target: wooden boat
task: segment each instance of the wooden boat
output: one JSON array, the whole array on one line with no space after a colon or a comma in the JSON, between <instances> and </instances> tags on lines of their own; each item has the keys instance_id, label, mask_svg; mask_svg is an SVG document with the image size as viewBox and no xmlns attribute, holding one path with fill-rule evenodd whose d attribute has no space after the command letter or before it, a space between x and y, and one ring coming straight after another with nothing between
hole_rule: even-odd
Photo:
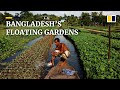
<instances>
[{"instance_id":1,"label":"wooden boat","mask_svg":"<svg viewBox=\"0 0 120 90\"><path fill-rule=\"evenodd\" d=\"M51 68L47 75L46 75L44 79L80 79L76 71L73 75L67 75L62 73L62 70L65 69L76 70L66 62L65 61L63 62L64 61L59 61L57 65Z\"/></svg>"}]
</instances>

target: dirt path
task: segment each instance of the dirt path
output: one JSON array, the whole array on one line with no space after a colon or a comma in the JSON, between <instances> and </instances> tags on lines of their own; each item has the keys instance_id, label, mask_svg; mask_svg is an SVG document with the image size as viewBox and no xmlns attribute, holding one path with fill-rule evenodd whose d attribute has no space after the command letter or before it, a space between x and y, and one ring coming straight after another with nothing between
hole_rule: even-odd
<instances>
[{"instance_id":1,"label":"dirt path","mask_svg":"<svg viewBox=\"0 0 120 90\"><path fill-rule=\"evenodd\" d=\"M80 29L84 29L92 32L101 33L107 33L104 31L96 30L84 28L80 28Z\"/></svg>"}]
</instances>

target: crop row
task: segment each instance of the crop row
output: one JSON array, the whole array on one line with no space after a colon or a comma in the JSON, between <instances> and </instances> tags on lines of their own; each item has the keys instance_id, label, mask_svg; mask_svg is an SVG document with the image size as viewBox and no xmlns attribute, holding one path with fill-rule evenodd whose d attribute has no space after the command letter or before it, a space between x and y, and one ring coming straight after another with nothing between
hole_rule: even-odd
<instances>
[{"instance_id":1,"label":"crop row","mask_svg":"<svg viewBox=\"0 0 120 90\"><path fill-rule=\"evenodd\" d=\"M53 36L44 36L44 38L42 38L42 39L38 41L28 49L24 51L24 52L19 55L21 56L19 56L5 68L6 69L1 70L0 77L2 79L37 79L41 78L41 72L43 72L43 69L45 60L47 60L48 52L50 48L50 43L53 38Z\"/></svg>"},{"instance_id":2,"label":"crop row","mask_svg":"<svg viewBox=\"0 0 120 90\"><path fill-rule=\"evenodd\" d=\"M36 38L40 36L4 36L0 38L0 60L3 60L12 55L18 51L23 49L25 44L31 40L35 39Z\"/></svg>"},{"instance_id":3,"label":"crop row","mask_svg":"<svg viewBox=\"0 0 120 90\"><path fill-rule=\"evenodd\" d=\"M111 40L112 44L111 42L110 57L110 63L108 63L108 38L101 36L97 34L93 34L86 32L82 31L84 32L79 32L79 35L75 36L68 36L73 40L74 40L75 43L79 52L80 52L80 60L82 60L83 61L84 69L86 72L87 73L86 78L95 79L116 79L120 78L120 51L117 49L115 48L119 47L120 43L118 40L111 39L113 40Z\"/></svg>"}]
</instances>

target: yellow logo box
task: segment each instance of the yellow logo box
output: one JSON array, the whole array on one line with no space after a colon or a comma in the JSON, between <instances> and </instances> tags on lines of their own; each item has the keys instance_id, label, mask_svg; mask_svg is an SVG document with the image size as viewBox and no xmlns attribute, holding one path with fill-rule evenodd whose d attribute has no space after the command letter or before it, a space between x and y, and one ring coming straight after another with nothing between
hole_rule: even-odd
<instances>
[{"instance_id":1,"label":"yellow logo box","mask_svg":"<svg viewBox=\"0 0 120 90\"><path fill-rule=\"evenodd\" d=\"M116 15L108 15L107 18L107 22L116 22Z\"/></svg>"}]
</instances>

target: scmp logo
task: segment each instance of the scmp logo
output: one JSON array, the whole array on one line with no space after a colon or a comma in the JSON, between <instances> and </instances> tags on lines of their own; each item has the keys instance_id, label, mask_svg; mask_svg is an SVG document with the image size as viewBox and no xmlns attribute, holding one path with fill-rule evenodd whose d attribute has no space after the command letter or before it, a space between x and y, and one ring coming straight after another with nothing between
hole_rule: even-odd
<instances>
[{"instance_id":1,"label":"scmp logo","mask_svg":"<svg viewBox=\"0 0 120 90\"><path fill-rule=\"evenodd\" d=\"M107 18L107 22L116 22L116 15L108 15Z\"/></svg>"}]
</instances>

